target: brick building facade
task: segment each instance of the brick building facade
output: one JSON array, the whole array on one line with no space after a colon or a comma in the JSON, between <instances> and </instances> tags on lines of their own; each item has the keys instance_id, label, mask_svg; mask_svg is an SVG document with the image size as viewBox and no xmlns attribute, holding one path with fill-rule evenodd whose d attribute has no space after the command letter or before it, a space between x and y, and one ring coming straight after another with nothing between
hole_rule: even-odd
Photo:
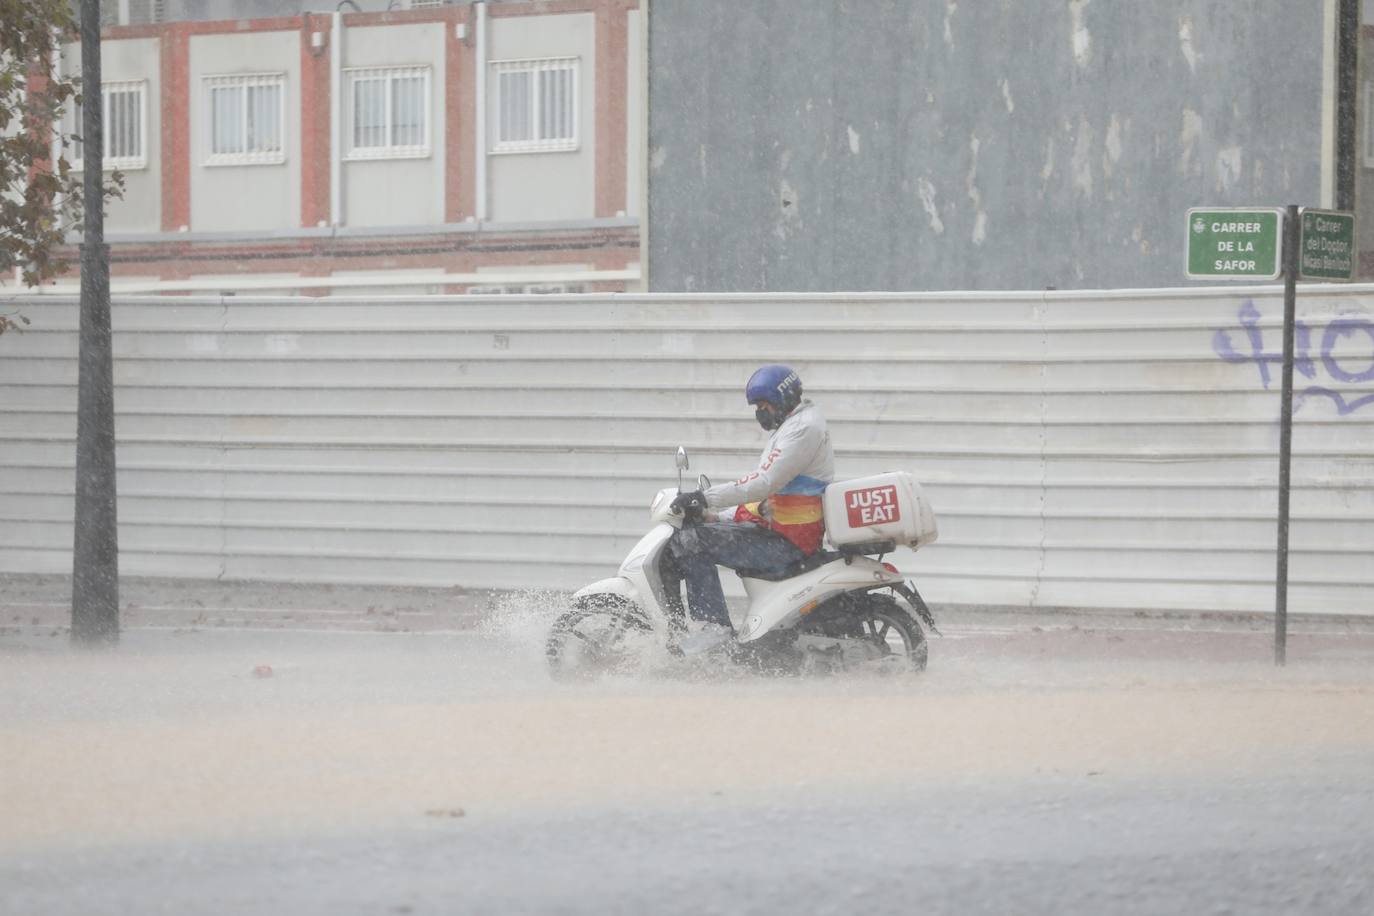
<instances>
[{"instance_id":1,"label":"brick building facade","mask_svg":"<svg viewBox=\"0 0 1374 916\"><path fill-rule=\"evenodd\" d=\"M546 0L542 2L460 3L384 11L301 13L248 19L159 21L105 27L102 44L107 165L125 174L125 195L106 209L114 290L309 292L617 291L638 289L642 110L639 8L636 0ZM69 45L60 66L69 72L80 65L80 45ZM70 112L66 130L75 131L79 112ZM79 160L79 145L65 153Z\"/></svg>"}]
</instances>

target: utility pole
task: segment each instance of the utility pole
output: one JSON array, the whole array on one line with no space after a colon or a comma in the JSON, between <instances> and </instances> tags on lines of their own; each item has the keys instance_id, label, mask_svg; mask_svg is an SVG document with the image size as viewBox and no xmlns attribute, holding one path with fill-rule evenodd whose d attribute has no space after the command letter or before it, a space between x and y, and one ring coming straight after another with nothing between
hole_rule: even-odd
<instances>
[{"instance_id":1,"label":"utility pole","mask_svg":"<svg viewBox=\"0 0 1374 916\"><path fill-rule=\"evenodd\" d=\"M72 611L72 642L84 646L114 645L118 640L118 562L113 385L108 248L103 239L103 95L101 71L101 21L99 0L82 0L80 22L82 62L84 193L83 219L84 229L80 260L80 317Z\"/></svg>"}]
</instances>

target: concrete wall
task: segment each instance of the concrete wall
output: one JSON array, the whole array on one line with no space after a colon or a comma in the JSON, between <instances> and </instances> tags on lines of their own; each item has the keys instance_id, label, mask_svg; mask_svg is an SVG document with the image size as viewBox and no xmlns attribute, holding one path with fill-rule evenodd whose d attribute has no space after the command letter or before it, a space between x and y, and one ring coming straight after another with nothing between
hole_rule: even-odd
<instances>
[{"instance_id":1,"label":"concrete wall","mask_svg":"<svg viewBox=\"0 0 1374 916\"><path fill-rule=\"evenodd\" d=\"M280 230L300 227L300 166L301 144L300 93L300 32L286 31L193 35L190 40L190 92L195 94L190 116L191 230L198 232ZM284 159L283 163L240 165L206 165L210 152L210 109L204 77L256 73L285 73Z\"/></svg>"},{"instance_id":2,"label":"concrete wall","mask_svg":"<svg viewBox=\"0 0 1374 916\"><path fill-rule=\"evenodd\" d=\"M490 212L492 220L514 222L591 219L595 216L595 205L595 16L591 12L565 15L493 17L489 21L490 61L554 57L580 57L578 80L578 149L569 151L492 154L489 159ZM494 147L498 113L495 79L488 80L488 144Z\"/></svg>"},{"instance_id":3,"label":"concrete wall","mask_svg":"<svg viewBox=\"0 0 1374 916\"><path fill-rule=\"evenodd\" d=\"M430 74L430 153L426 158L406 159L345 160L343 169L345 223L351 227L435 225L444 223L444 142L447 113L443 104L445 65L445 23L422 24L348 28L345 32L344 68L428 66ZM347 151L351 123L352 95L345 95L344 150Z\"/></svg>"},{"instance_id":4,"label":"concrete wall","mask_svg":"<svg viewBox=\"0 0 1374 916\"><path fill-rule=\"evenodd\" d=\"M1323 205L1323 32L1331 2L1172 0L1144 3L1038 0L787 3L780 0L654 2L650 9L649 282L653 291L874 290L1097 288L1167 286L1183 283L1185 211L1191 206Z\"/></svg>"},{"instance_id":5,"label":"concrete wall","mask_svg":"<svg viewBox=\"0 0 1374 916\"><path fill-rule=\"evenodd\" d=\"M377 300L163 299L116 301L113 314L123 574L297 581L570 588L611 573L645 527L648 496L673 482L672 449L685 443L698 470L723 479L752 467L763 438L740 394L746 376L762 360L792 359L831 422L840 476L909 468L926 484L940 519L940 542L895 560L936 603L1271 610L1274 567L1280 289L1264 288L1133 292L726 297L471 297ZM1374 611L1374 287L1306 287L1300 299L1290 605L1294 613ZM44 299L21 304L32 328L0 337L0 572L70 572L77 331L76 303Z\"/></svg>"},{"instance_id":6,"label":"concrete wall","mask_svg":"<svg viewBox=\"0 0 1374 916\"><path fill-rule=\"evenodd\" d=\"M104 82L139 81L146 83L145 107L146 128L145 132L146 166L138 169L120 168L124 178L124 195L106 204L106 230L113 233L132 232L155 232L161 230L161 88L160 43L157 38L102 41L102 78ZM61 65L63 74L80 74L81 44L64 46Z\"/></svg>"}]
</instances>

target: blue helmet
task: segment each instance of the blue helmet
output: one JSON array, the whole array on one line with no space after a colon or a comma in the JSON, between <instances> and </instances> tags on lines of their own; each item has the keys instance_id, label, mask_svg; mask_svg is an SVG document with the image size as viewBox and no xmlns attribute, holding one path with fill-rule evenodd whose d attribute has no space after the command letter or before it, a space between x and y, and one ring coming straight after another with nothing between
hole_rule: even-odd
<instances>
[{"instance_id":1,"label":"blue helmet","mask_svg":"<svg viewBox=\"0 0 1374 916\"><path fill-rule=\"evenodd\" d=\"M802 382L796 371L785 365L773 364L763 366L753 373L746 386L746 398L749 404L756 406L756 419L765 430L776 429L790 412L801 403L802 395ZM760 401L772 406L771 410L761 406Z\"/></svg>"}]
</instances>

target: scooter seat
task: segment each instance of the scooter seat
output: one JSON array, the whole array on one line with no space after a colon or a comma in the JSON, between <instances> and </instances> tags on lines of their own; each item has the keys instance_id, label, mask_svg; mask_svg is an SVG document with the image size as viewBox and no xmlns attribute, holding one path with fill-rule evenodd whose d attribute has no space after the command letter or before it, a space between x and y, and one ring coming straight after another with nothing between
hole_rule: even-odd
<instances>
[{"instance_id":1,"label":"scooter seat","mask_svg":"<svg viewBox=\"0 0 1374 916\"><path fill-rule=\"evenodd\" d=\"M821 550L791 565L775 570L767 570L740 568L735 570L740 577L769 581L780 581L800 575L833 561L853 556L868 555L880 555L892 552L897 548L892 540L886 540L841 546L838 551Z\"/></svg>"},{"instance_id":2,"label":"scooter seat","mask_svg":"<svg viewBox=\"0 0 1374 916\"><path fill-rule=\"evenodd\" d=\"M836 552L821 550L816 553L788 566L775 569L761 569L739 568L735 570L740 577L767 581L780 581L797 576L831 562L842 558L842 554Z\"/></svg>"}]
</instances>

